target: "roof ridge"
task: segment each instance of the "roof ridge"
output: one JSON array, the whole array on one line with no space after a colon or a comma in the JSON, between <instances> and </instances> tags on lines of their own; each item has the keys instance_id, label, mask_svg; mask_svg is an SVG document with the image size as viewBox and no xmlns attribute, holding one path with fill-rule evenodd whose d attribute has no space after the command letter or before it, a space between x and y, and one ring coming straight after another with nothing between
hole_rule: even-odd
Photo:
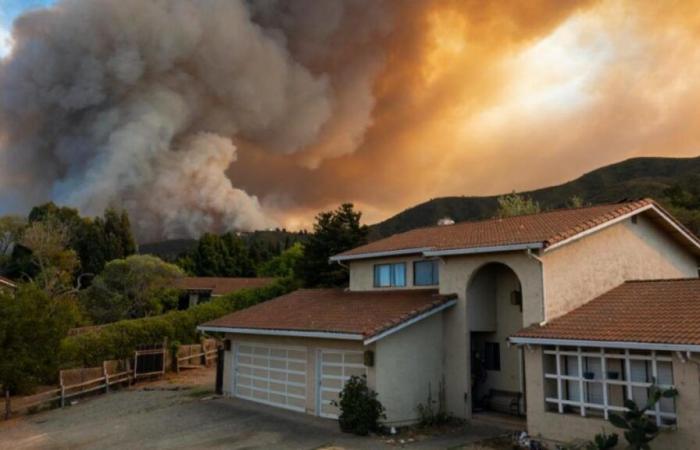
<instances>
[{"instance_id":1,"label":"roof ridge","mask_svg":"<svg viewBox=\"0 0 700 450\"><path fill-rule=\"evenodd\" d=\"M528 217L568 211L575 211L589 209L606 207L618 205L621 207L643 202L657 204L652 198L644 198L643 199L621 202L617 202L603 203L578 207L566 207L506 217L494 217L475 220L467 220L448 225L428 225L414 228L387 236L373 242L417 231L433 229L447 229L466 224L473 224L501 220L513 220L524 217Z\"/></svg>"}]
</instances>

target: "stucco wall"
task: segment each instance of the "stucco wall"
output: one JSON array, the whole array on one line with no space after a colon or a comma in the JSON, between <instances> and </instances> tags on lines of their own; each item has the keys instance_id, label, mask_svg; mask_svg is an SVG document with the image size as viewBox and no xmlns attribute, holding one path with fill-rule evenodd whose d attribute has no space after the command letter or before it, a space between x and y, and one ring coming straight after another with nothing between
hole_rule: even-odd
<instances>
[{"instance_id":1,"label":"stucco wall","mask_svg":"<svg viewBox=\"0 0 700 450\"><path fill-rule=\"evenodd\" d=\"M545 411L543 384L543 364L541 347L533 347L524 351L526 366L527 392L527 422L529 435L555 441L569 442L575 439L591 440L595 434L604 430L609 433L615 432L620 436L621 448L625 446L621 430L616 429L603 419L587 418L571 414L562 414ZM674 354L673 367L674 383L679 392L676 402L677 421L677 429L664 431L651 443L654 449L700 449L700 376L697 363L691 362L682 363Z\"/></svg>"},{"instance_id":2,"label":"stucco wall","mask_svg":"<svg viewBox=\"0 0 700 450\"><path fill-rule=\"evenodd\" d=\"M443 379L443 343L442 339L443 313L439 313L376 342L376 387L379 399L386 407L387 424L403 424L415 422L419 417L417 407L419 403L427 404L429 389L432 393L432 399L437 401L439 386Z\"/></svg>"},{"instance_id":3,"label":"stucco wall","mask_svg":"<svg viewBox=\"0 0 700 450\"><path fill-rule=\"evenodd\" d=\"M443 333L445 358L445 373L448 411L458 417L467 418L471 417L471 398L470 337L467 307L467 287L472 277L478 269L489 263L502 263L509 267L517 276L520 282L523 296L523 326L541 322L543 316L542 283L542 275L540 263L525 252L518 251L509 253L446 257L441 265L441 278L440 291L445 294L454 293L458 295L458 303L445 313L445 324Z\"/></svg>"},{"instance_id":4,"label":"stucco wall","mask_svg":"<svg viewBox=\"0 0 700 450\"><path fill-rule=\"evenodd\" d=\"M382 258L353 261L349 262L350 283L349 284L350 290L355 291L378 290L413 289L422 289L437 288L437 286L414 286L413 267L413 262L417 261L426 260L426 258L408 255L388 258ZM406 263L406 286L401 288L397 287L391 287L379 288L374 286L374 268L375 264L395 263L401 262ZM440 276L442 276L442 267L440 267Z\"/></svg>"},{"instance_id":5,"label":"stucco wall","mask_svg":"<svg viewBox=\"0 0 700 450\"><path fill-rule=\"evenodd\" d=\"M228 397L232 395L233 369L235 344L244 342L289 347L302 347L307 349L306 412L310 414L316 414L316 393L317 389L316 368L316 362L317 350L322 349L350 350L357 351L374 350L374 344L366 347L359 341L338 340L322 339L266 336L231 334L227 334L226 338L232 340L231 351L226 351L224 357L223 391ZM375 369L367 367L368 386L376 389Z\"/></svg>"},{"instance_id":6,"label":"stucco wall","mask_svg":"<svg viewBox=\"0 0 700 450\"><path fill-rule=\"evenodd\" d=\"M546 290L546 319L550 320L572 310L590 300L628 280L641 279L697 277L698 261L644 216L639 215L636 225L629 219L569 244L545 253L542 257L545 267L544 274Z\"/></svg>"}]
</instances>

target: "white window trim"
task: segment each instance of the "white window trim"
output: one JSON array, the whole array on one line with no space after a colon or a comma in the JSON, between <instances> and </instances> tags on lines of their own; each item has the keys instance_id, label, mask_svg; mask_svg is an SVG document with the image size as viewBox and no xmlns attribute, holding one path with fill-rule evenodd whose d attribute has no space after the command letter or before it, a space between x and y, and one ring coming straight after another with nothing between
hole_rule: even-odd
<instances>
[{"instance_id":1,"label":"white window trim","mask_svg":"<svg viewBox=\"0 0 700 450\"><path fill-rule=\"evenodd\" d=\"M625 390L625 398L632 398L632 391L633 387L649 388L654 384L650 382L631 381L631 361L651 361L652 367L652 376L654 380L658 379L657 362L673 362L672 356L657 355L655 350L650 350L648 355L631 354L629 349L625 349L624 353L607 353L605 348L601 347L598 351L587 351L578 346L575 350L563 350L557 344L554 349L542 347L544 364L544 355L551 355L555 357L555 373L548 373L543 366L544 379L555 380L557 385L556 397L544 397L545 403L557 405L557 410L559 414L564 414L564 406L573 406L579 408L581 417L587 417L587 410L594 410L603 411L604 420L609 420L609 412L623 412L627 409L622 406L608 404L608 386L624 386ZM601 366L601 378L594 380L584 378L583 359L587 358L600 358ZM625 373L625 379L608 379L606 361L611 359L622 359ZM602 385L603 400L602 404L586 402L585 397L587 383L596 383ZM666 426L662 423L662 418L677 420L677 412L661 412L659 401L654 408L646 413L655 418L656 425L660 427ZM564 399L563 386L565 381L579 383L579 400ZM573 356L577 358L577 364L578 374L572 375L563 374L562 357ZM665 385L657 384L658 388L665 389L671 388L675 385Z\"/></svg>"}]
</instances>

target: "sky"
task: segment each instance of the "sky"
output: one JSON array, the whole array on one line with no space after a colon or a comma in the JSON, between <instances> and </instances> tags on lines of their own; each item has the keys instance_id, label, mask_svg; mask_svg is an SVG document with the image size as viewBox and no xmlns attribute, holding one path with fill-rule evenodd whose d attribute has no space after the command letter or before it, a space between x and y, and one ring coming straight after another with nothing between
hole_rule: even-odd
<instances>
[{"instance_id":1,"label":"sky","mask_svg":"<svg viewBox=\"0 0 700 450\"><path fill-rule=\"evenodd\" d=\"M12 46L10 33L13 21L18 16L24 12L29 10L43 7L52 4L54 0L0 0L0 58L6 56L9 52Z\"/></svg>"},{"instance_id":2,"label":"sky","mask_svg":"<svg viewBox=\"0 0 700 450\"><path fill-rule=\"evenodd\" d=\"M7 161L0 168L0 212L22 212L36 202L52 199L94 215L109 204L128 208L142 236L150 238L195 235L207 229L284 227L298 229L310 226L316 213L347 201L354 202L371 224L431 198L450 195L488 195L532 189L565 182L601 166L638 156L700 156L700 2L659 2L648 0L532 0L511 2L455 0L403 2L392 1L350 2L335 0L326 2L273 0L251 4L228 1L194 2L141 2L134 0L61 0L45 14L35 14L22 22L13 55L6 35L21 13L51 2L0 0L0 55L7 54L0 64L0 153Z\"/></svg>"}]
</instances>

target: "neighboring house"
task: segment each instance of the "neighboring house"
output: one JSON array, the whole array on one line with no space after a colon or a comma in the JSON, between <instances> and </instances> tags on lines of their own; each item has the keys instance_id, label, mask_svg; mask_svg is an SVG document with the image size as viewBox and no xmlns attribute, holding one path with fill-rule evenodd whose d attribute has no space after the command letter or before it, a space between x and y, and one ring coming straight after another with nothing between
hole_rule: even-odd
<instances>
[{"instance_id":1,"label":"neighboring house","mask_svg":"<svg viewBox=\"0 0 700 450\"><path fill-rule=\"evenodd\" d=\"M229 277L183 277L176 280L175 286L185 292L179 303L179 309L186 309L190 307L209 300L213 297L221 296L227 294L232 293L245 288L257 288L267 286L274 282L276 278L251 278Z\"/></svg>"},{"instance_id":2,"label":"neighboring house","mask_svg":"<svg viewBox=\"0 0 700 450\"><path fill-rule=\"evenodd\" d=\"M592 331L589 338L536 341L535 330L548 330L571 312L619 286L637 286L628 280L697 278L700 259L700 241L652 200L553 211L530 215L417 229L379 240L332 257L330 261L349 266L349 290L302 290L204 324L200 330L225 332L230 342L223 386L228 394L330 417L337 412L328 406L350 373L364 373L386 407L388 424L406 424L418 420L417 404L444 397L448 413L465 419L486 408L527 415L530 431L552 439L590 438L604 426L599 417L616 408L614 395L603 398L609 407L590 406L589 376L598 381L605 370L588 365L587 343L593 345L601 365L608 356L593 324L586 324L581 332ZM693 404L689 412L666 405L658 420L678 422L677 440L700 432L694 421L700 421L700 395L697 366L686 362L693 354L670 352L634 341L627 348L615 342L620 360L635 367L638 361L648 361L661 383L672 382L680 391L678 405ZM668 288L667 318L695 313L673 302L676 290L694 289L692 282L677 281L679 288ZM573 356L583 364L576 378L567 359L565 372L542 367L543 362L551 363L552 351L555 358ZM647 384L618 371L619 384L635 392L647 389ZM692 353L696 344L689 336L700 336L700 316L696 313L693 332L676 343ZM644 322L635 322L624 316L626 327L620 330L644 329ZM574 382L584 394L585 403L577 406ZM404 310L409 297L413 306Z\"/></svg>"},{"instance_id":3,"label":"neighboring house","mask_svg":"<svg viewBox=\"0 0 700 450\"><path fill-rule=\"evenodd\" d=\"M12 289L12 290L16 289L16 284L11 280L7 278L0 276L0 289Z\"/></svg>"}]
</instances>

